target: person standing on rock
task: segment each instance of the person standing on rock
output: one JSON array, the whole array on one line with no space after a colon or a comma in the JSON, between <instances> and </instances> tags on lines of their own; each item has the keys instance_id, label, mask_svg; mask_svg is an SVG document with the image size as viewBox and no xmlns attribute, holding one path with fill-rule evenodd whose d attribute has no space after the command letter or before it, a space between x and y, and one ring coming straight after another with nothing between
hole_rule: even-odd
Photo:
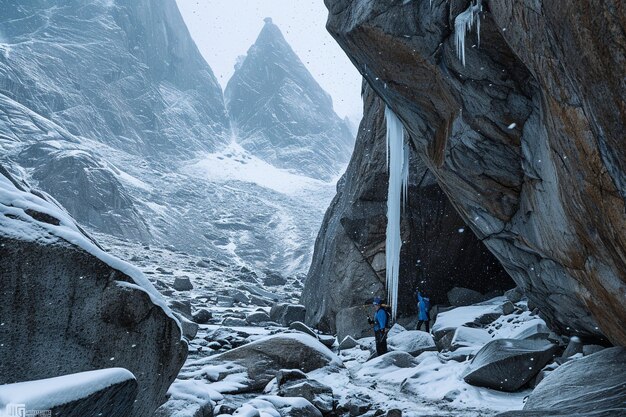
<instances>
[{"instance_id":1,"label":"person standing on rock","mask_svg":"<svg viewBox=\"0 0 626 417\"><path fill-rule=\"evenodd\" d=\"M369 316L368 321L370 325L373 324L376 344L377 355L380 356L387 353L387 326L388 318L387 313L382 306L382 301L380 297L375 297L373 304L375 312L373 321Z\"/></svg>"},{"instance_id":2,"label":"person standing on rock","mask_svg":"<svg viewBox=\"0 0 626 417\"><path fill-rule=\"evenodd\" d=\"M418 314L418 319L417 330L421 330L422 324L426 324L425 325L426 332L430 333L430 313L429 315L430 307L430 299L427 294L426 291L422 290L418 287L416 291L417 302Z\"/></svg>"}]
</instances>

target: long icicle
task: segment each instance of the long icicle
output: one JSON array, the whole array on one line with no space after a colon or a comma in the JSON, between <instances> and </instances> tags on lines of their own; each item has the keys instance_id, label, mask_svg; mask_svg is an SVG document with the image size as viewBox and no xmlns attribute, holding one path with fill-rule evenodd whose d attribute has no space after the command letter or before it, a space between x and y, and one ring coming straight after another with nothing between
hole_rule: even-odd
<instances>
[{"instance_id":1,"label":"long icicle","mask_svg":"<svg viewBox=\"0 0 626 417\"><path fill-rule=\"evenodd\" d=\"M480 14L482 11L482 0L477 0L471 4L466 10L458 15L455 19L455 39L457 55L465 67L465 43L466 33L472 29L476 22L477 30L478 45L480 48Z\"/></svg>"},{"instance_id":2,"label":"long icicle","mask_svg":"<svg viewBox=\"0 0 626 417\"><path fill-rule=\"evenodd\" d=\"M386 254L386 280L388 296L388 301L391 305L393 320L397 318L400 255L402 243L401 236L401 207L402 203L406 204L408 185L409 162L408 147L404 140L404 127L392 110L387 107L385 111L387 130L386 138L388 159L389 181L387 205Z\"/></svg>"}]
</instances>

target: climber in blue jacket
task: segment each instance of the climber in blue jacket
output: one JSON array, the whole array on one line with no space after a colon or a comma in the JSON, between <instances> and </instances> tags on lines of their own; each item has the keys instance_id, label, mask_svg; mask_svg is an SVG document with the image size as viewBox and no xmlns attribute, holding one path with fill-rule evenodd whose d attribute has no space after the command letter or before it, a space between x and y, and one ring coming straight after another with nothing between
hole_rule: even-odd
<instances>
[{"instance_id":1,"label":"climber in blue jacket","mask_svg":"<svg viewBox=\"0 0 626 417\"><path fill-rule=\"evenodd\" d=\"M430 313L429 315L430 307L430 299L425 291L417 287L416 295L417 299L418 319L417 330L421 330L422 324L425 324L426 333L430 331Z\"/></svg>"},{"instance_id":2,"label":"climber in blue jacket","mask_svg":"<svg viewBox=\"0 0 626 417\"><path fill-rule=\"evenodd\" d=\"M375 297L373 304L375 312L373 320L368 317L368 322L374 325L374 330L376 345L376 350L379 357L387 352L387 330L388 316L386 311L382 306L382 301L380 297Z\"/></svg>"}]
</instances>

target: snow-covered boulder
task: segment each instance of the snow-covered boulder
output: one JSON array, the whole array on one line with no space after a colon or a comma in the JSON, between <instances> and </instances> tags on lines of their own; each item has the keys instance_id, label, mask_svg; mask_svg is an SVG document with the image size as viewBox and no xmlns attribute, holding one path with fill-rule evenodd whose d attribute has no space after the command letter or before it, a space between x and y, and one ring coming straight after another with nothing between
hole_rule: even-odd
<instances>
[{"instance_id":1,"label":"snow-covered boulder","mask_svg":"<svg viewBox=\"0 0 626 417\"><path fill-rule=\"evenodd\" d=\"M285 333L266 337L210 358L205 364L210 365L227 363L232 364L247 371L247 379L238 386L223 392L247 392L261 390L274 378L280 369L298 369L304 372L309 372L329 365L338 366L343 366L342 361L326 347L314 338L306 334L298 333Z\"/></svg>"},{"instance_id":2,"label":"snow-covered boulder","mask_svg":"<svg viewBox=\"0 0 626 417\"><path fill-rule=\"evenodd\" d=\"M557 346L546 341L534 340L498 339L487 344L477 353L466 369L463 377L466 382L473 385L487 387L498 390L512 392L527 384L547 363L553 359Z\"/></svg>"},{"instance_id":3,"label":"snow-covered boulder","mask_svg":"<svg viewBox=\"0 0 626 417\"><path fill-rule=\"evenodd\" d=\"M388 347L393 350L406 352L413 356L417 356L426 351L437 350L432 336L428 333L417 330L413 330L411 331L404 331L388 337Z\"/></svg>"},{"instance_id":4,"label":"snow-covered boulder","mask_svg":"<svg viewBox=\"0 0 626 417\"><path fill-rule=\"evenodd\" d=\"M502 314L502 303L495 299L493 303L489 302L482 303L478 305L474 305L455 308L451 310L439 313L436 321L432 329L435 341L440 339L449 333L453 333L459 327L473 322L477 322L480 318L490 315L498 316Z\"/></svg>"},{"instance_id":5,"label":"snow-covered boulder","mask_svg":"<svg viewBox=\"0 0 626 417\"><path fill-rule=\"evenodd\" d=\"M402 368L411 368L417 365L418 361L413 356L408 353L400 351L392 351L368 361L356 373L360 378L369 379L375 379L381 375L395 371Z\"/></svg>"},{"instance_id":6,"label":"snow-covered boulder","mask_svg":"<svg viewBox=\"0 0 626 417\"><path fill-rule=\"evenodd\" d=\"M462 326L457 328L451 341L450 350L455 350L464 347L475 347L479 349L491 341L491 335L485 330L481 328L473 328Z\"/></svg>"},{"instance_id":7,"label":"snow-covered boulder","mask_svg":"<svg viewBox=\"0 0 626 417\"><path fill-rule=\"evenodd\" d=\"M329 348L332 348L335 344L336 340L336 336L320 334L318 335L317 336L319 341L324 345Z\"/></svg>"},{"instance_id":8,"label":"snow-covered boulder","mask_svg":"<svg viewBox=\"0 0 626 417\"><path fill-rule=\"evenodd\" d=\"M234 414L239 417L269 416L292 417L322 417L322 413L314 406L310 402L303 398L299 398L272 396L267 395L256 398L242 405Z\"/></svg>"},{"instance_id":9,"label":"snow-covered boulder","mask_svg":"<svg viewBox=\"0 0 626 417\"><path fill-rule=\"evenodd\" d=\"M137 382L133 374L124 368L111 368L68 375L46 379L4 385L0 385L0 410L5 411L10 415L21 416L30 414L37 410L43 411L50 410L53 416L74 417L94 416L121 417L130 416L138 390ZM22 412L17 408L10 407L23 407Z\"/></svg>"},{"instance_id":10,"label":"snow-covered boulder","mask_svg":"<svg viewBox=\"0 0 626 417\"><path fill-rule=\"evenodd\" d=\"M222 321L222 325L224 326L235 327L240 327L249 326L248 322L244 319L233 317L227 317Z\"/></svg>"},{"instance_id":11,"label":"snow-covered boulder","mask_svg":"<svg viewBox=\"0 0 626 417\"><path fill-rule=\"evenodd\" d=\"M305 307L301 305L292 304L284 303L279 303L272 306L269 314L271 320L280 324L284 326L288 326L292 323L297 321L304 322L306 311Z\"/></svg>"},{"instance_id":12,"label":"snow-covered boulder","mask_svg":"<svg viewBox=\"0 0 626 417\"><path fill-rule=\"evenodd\" d=\"M315 380L305 379L306 380L290 381L281 385L278 390L278 395L285 397L299 397L304 398L307 400L323 413L326 414L332 412L334 408L334 397L332 388Z\"/></svg>"},{"instance_id":13,"label":"snow-covered boulder","mask_svg":"<svg viewBox=\"0 0 626 417\"><path fill-rule=\"evenodd\" d=\"M159 407L155 412L153 417L213 417L215 401L222 400L223 396L217 392L207 387L204 381L192 380L176 380L172 385L168 391L168 401Z\"/></svg>"},{"instance_id":14,"label":"snow-covered boulder","mask_svg":"<svg viewBox=\"0 0 626 417\"><path fill-rule=\"evenodd\" d=\"M268 314L262 311L256 311L247 315L246 320L248 323L253 324L265 322L269 322L271 320Z\"/></svg>"},{"instance_id":15,"label":"snow-covered boulder","mask_svg":"<svg viewBox=\"0 0 626 417\"><path fill-rule=\"evenodd\" d=\"M194 322L200 324L206 324L213 317L211 312L203 308L201 308L194 313L192 317Z\"/></svg>"},{"instance_id":16,"label":"snow-covered boulder","mask_svg":"<svg viewBox=\"0 0 626 417\"><path fill-rule=\"evenodd\" d=\"M358 343L353 337L349 336L345 336L339 345L339 349L342 350L351 349L358 346Z\"/></svg>"},{"instance_id":17,"label":"snow-covered boulder","mask_svg":"<svg viewBox=\"0 0 626 417\"><path fill-rule=\"evenodd\" d=\"M131 415L135 417L149 416L164 401L166 392L184 361L187 353L187 345L181 338L180 327L156 290L139 270L105 252L78 227L66 212L58 207L50 197L35 191L30 193L27 186L6 175L0 175L0 246L3 252L0 267L0 341L0 384L16 383L27 379L44 379L97 368L120 367L127 369L135 375L139 389L136 402L132 406Z\"/></svg>"},{"instance_id":18,"label":"snow-covered boulder","mask_svg":"<svg viewBox=\"0 0 626 417\"><path fill-rule=\"evenodd\" d=\"M501 417L568 416L610 417L626 415L626 390L624 376L626 372L626 350L623 346L606 349L583 358L569 361L548 374L537 386L530 395L522 411L513 411L497 415Z\"/></svg>"}]
</instances>

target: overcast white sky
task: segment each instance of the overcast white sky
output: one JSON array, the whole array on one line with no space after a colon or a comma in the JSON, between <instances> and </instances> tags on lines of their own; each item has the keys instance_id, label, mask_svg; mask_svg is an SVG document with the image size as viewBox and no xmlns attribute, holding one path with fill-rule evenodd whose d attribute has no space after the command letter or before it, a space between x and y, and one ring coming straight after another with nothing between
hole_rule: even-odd
<instances>
[{"instance_id":1,"label":"overcast white sky","mask_svg":"<svg viewBox=\"0 0 626 417\"><path fill-rule=\"evenodd\" d=\"M272 17L275 24L279 27L294 50L319 83L333 98L335 111L342 117L349 116L354 123L358 124L362 111L360 94L361 84L361 76L325 28L327 11L322 0L176 0L193 38L224 88L234 70L233 67L237 56L245 54L255 40L263 26L263 18Z\"/></svg>"}]
</instances>

